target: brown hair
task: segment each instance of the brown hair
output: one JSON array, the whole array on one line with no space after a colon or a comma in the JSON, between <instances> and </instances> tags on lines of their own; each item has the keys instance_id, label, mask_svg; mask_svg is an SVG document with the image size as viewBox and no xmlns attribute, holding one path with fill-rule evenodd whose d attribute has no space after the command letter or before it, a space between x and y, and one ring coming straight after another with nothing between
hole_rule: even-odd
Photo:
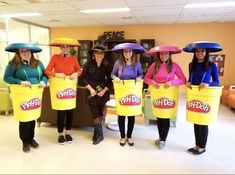
<instances>
[{"instance_id":1,"label":"brown hair","mask_svg":"<svg viewBox=\"0 0 235 175\"><path fill-rule=\"evenodd\" d=\"M121 62L119 62L121 66L121 70L122 69L126 66L125 56L124 58L123 49L120 54L120 56L119 61ZM138 58L136 53L134 53L136 52L132 50L132 66L135 67L137 62L138 62Z\"/></svg>"},{"instance_id":2,"label":"brown hair","mask_svg":"<svg viewBox=\"0 0 235 175\"><path fill-rule=\"evenodd\" d=\"M160 52L158 52L155 57L156 61L155 59L155 64L154 73L157 73L158 72L160 68L160 64L163 63L160 58L159 53ZM169 57L167 61L166 60L167 67L167 71L168 73L171 72L172 68L172 62L171 55L169 52Z\"/></svg>"},{"instance_id":3,"label":"brown hair","mask_svg":"<svg viewBox=\"0 0 235 175\"><path fill-rule=\"evenodd\" d=\"M15 70L19 68L20 68L21 64L21 58L19 52L19 51L18 49L15 53L15 55L11 61L8 63L11 63L13 65L13 69ZM32 50L31 53L32 57L31 55L29 66L34 68L38 67L39 63L39 62L34 56Z\"/></svg>"}]
</instances>

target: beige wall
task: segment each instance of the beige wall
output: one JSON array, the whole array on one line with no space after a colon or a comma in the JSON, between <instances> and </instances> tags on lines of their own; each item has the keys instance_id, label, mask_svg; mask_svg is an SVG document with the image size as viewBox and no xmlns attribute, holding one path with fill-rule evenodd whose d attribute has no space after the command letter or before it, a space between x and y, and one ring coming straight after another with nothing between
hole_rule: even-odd
<instances>
[{"instance_id":1,"label":"beige wall","mask_svg":"<svg viewBox=\"0 0 235 175\"><path fill-rule=\"evenodd\" d=\"M221 82L235 83L235 77L233 74L235 67L235 51L234 47L235 43L235 23L213 23L205 24L186 24L152 25L146 25L114 26L107 26L85 27L51 28L51 38L62 37L70 37L81 40L96 40L98 35L102 35L104 31L125 31L125 39L136 39L138 43L140 39L155 39L157 45L166 44L172 44L182 48L188 43L200 40L204 40L213 41L217 42L223 46L224 50L219 53L225 53L225 69L224 76L220 77ZM192 54L186 53L181 53L183 54L174 55L173 60L179 63L182 67L187 78L188 76L188 64L192 58Z\"/></svg>"}]
</instances>

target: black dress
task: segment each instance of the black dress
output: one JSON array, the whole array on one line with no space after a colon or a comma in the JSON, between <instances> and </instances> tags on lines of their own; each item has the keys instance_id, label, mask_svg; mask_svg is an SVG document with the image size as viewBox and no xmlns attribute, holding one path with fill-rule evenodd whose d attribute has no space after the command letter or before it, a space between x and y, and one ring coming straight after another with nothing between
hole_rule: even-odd
<instances>
[{"instance_id":1,"label":"black dress","mask_svg":"<svg viewBox=\"0 0 235 175\"><path fill-rule=\"evenodd\" d=\"M98 92L102 89L106 87L107 87L110 89L112 83L111 78L111 72L112 70L108 64L103 60L100 66L98 67L96 62L95 59L92 59L85 64L83 69L82 76L83 83L85 86L89 84L92 88ZM87 96L88 104L93 105L104 105L109 99L110 94L108 89L102 97L100 97L97 95L96 95L92 97L90 96L90 92L86 93L88 94Z\"/></svg>"}]
</instances>

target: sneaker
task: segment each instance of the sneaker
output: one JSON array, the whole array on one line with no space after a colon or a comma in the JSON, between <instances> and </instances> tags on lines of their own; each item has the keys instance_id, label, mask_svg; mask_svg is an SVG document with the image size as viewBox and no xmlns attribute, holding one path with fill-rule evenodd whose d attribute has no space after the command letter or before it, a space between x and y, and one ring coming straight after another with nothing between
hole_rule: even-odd
<instances>
[{"instance_id":1,"label":"sneaker","mask_svg":"<svg viewBox=\"0 0 235 175\"><path fill-rule=\"evenodd\" d=\"M23 152L27 153L30 152L30 145L25 143L23 143Z\"/></svg>"},{"instance_id":2,"label":"sneaker","mask_svg":"<svg viewBox=\"0 0 235 175\"><path fill-rule=\"evenodd\" d=\"M58 140L59 144L63 145L65 142L65 137L62 135L61 134L58 138Z\"/></svg>"},{"instance_id":3,"label":"sneaker","mask_svg":"<svg viewBox=\"0 0 235 175\"><path fill-rule=\"evenodd\" d=\"M33 139L30 144L32 147L37 149L38 147L39 149L39 144Z\"/></svg>"},{"instance_id":4,"label":"sneaker","mask_svg":"<svg viewBox=\"0 0 235 175\"><path fill-rule=\"evenodd\" d=\"M65 138L68 143L72 143L73 139L70 134L66 134L65 137Z\"/></svg>"},{"instance_id":5,"label":"sneaker","mask_svg":"<svg viewBox=\"0 0 235 175\"><path fill-rule=\"evenodd\" d=\"M187 151L191 153L194 153L192 152L198 149L198 146L194 146L196 147L191 148L190 147Z\"/></svg>"},{"instance_id":6,"label":"sneaker","mask_svg":"<svg viewBox=\"0 0 235 175\"><path fill-rule=\"evenodd\" d=\"M160 151L161 150L164 149L165 145L165 141L160 141L158 146L159 146Z\"/></svg>"},{"instance_id":7,"label":"sneaker","mask_svg":"<svg viewBox=\"0 0 235 175\"><path fill-rule=\"evenodd\" d=\"M206 152L206 149L204 148L200 148L198 149L193 151L192 153L195 155L199 155Z\"/></svg>"},{"instance_id":8,"label":"sneaker","mask_svg":"<svg viewBox=\"0 0 235 175\"><path fill-rule=\"evenodd\" d=\"M158 139L153 143L157 146L158 146L160 142L160 139Z\"/></svg>"}]
</instances>

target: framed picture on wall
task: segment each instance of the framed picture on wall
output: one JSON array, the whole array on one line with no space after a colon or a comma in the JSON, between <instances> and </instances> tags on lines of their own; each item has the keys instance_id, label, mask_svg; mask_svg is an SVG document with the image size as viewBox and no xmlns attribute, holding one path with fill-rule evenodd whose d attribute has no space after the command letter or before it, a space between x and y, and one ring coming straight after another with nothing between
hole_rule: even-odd
<instances>
[{"instance_id":1,"label":"framed picture on wall","mask_svg":"<svg viewBox=\"0 0 235 175\"><path fill-rule=\"evenodd\" d=\"M216 65L218 69L218 72L219 76L223 76L224 72L225 55L226 54L211 54L210 57L210 61L214 62Z\"/></svg>"}]
</instances>

